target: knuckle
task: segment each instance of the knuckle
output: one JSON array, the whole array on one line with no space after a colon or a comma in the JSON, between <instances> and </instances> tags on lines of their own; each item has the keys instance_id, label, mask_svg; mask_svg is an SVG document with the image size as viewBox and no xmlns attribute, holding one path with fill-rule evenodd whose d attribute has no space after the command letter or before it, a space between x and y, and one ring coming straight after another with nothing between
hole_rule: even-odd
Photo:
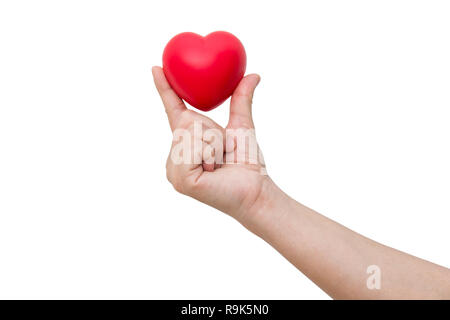
<instances>
[{"instance_id":1,"label":"knuckle","mask_svg":"<svg viewBox=\"0 0 450 320\"><path fill-rule=\"evenodd\" d=\"M180 193L185 194L185 190L184 185L179 179L177 179L172 182L172 185L176 191Z\"/></svg>"},{"instance_id":2,"label":"knuckle","mask_svg":"<svg viewBox=\"0 0 450 320\"><path fill-rule=\"evenodd\" d=\"M166 166L166 177L169 182L172 183L173 181L171 170L171 169Z\"/></svg>"},{"instance_id":3,"label":"knuckle","mask_svg":"<svg viewBox=\"0 0 450 320\"><path fill-rule=\"evenodd\" d=\"M236 102L240 102L247 105L251 105L253 101L253 99L252 95L240 92L237 92L239 93L235 93L232 97L232 101L233 100Z\"/></svg>"},{"instance_id":4,"label":"knuckle","mask_svg":"<svg viewBox=\"0 0 450 320\"><path fill-rule=\"evenodd\" d=\"M179 179L174 177L174 175L172 171L170 170L166 170L166 173L167 179L171 184L174 189L178 192L184 194L185 192L185 187L183 182Z\"/></svg>"},{"instance_id":5,"label":"knuckle","mask_svg":"<svg viewBox=\"0 0 450 320\"><path fill-rule=\"evenodd\" d=\"M166 163L166 177L167 179L172 185L175 190L181 193L182 187L180 183L176 177L173 166L172 166L170 158L169 158Z\"/></svg>"}]
</instances>

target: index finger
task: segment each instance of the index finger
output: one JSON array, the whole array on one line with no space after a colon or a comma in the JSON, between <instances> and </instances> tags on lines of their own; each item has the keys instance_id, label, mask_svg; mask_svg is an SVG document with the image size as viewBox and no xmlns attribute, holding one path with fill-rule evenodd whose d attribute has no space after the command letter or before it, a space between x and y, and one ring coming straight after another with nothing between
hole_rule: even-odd
<instances>
[{"instance_id":1,"label":"index finger","mask_svg":"<svg viewBox=\"0 0 450 320\"><path fill-rule=\"evenodd\" d=\"M187 110L185 105L183 102L173 90L167 80L165 76L162 68L156 66L152 68L152 72L156 88L161 98L167 114L172 132L175 128L176 120L183 111Z\"/></svg>"}]
</instances>

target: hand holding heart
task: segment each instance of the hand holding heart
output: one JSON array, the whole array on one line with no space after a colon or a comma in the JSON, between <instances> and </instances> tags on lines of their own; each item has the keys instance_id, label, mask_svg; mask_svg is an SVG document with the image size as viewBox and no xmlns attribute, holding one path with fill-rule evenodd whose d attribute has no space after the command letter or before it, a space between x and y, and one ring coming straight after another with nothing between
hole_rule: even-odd
<instances>
[{"instance_id":1,"label":"hand holding heart","mask_svg":"<svg viewBox=\"0 0 450 320\"><path fill-rule=\"evenodd\" d=\"M205 153L201 154L202 161L189 163L175 164L169 154L166 166L167 177L177 191L183 193L233 216L244 224L253 208L260 205L266 194L266 189L270 189L273 183L267 175L260 174L264 166L260 163L254 164L249 162L247 157L239 157L235 141L230 144L229 139L223 139L221 148L216 147L215 151L222 152L234 159L238 159L236 163L229 164L207 163ZM227 136L226 129L254 129L251 109L253 93L260 79L258 75L254 74L248 75L240 81L231 98L229 123L225 129L209 118L194 111L187 109L184 103L171 87L161 67L154 67L152 71L156 87L160 95L167 114L171 130L183 129L193 133L195 122L201 122L206 129L215 129L222 133L223 138ZM210 143L201 137L199 142L204 146Z\"/></svg>"},{"instance_id":2,"label":"hand holding heart","mask_svg":"<svg viewBox=\"0 0 450 320\"><path fill-rule=\"evenodd\" d=\"M229 214L270 244L329 295L341 299L445 299L450 297L449 270L382 245L360 235L300 204L281 191L265 173L264 162L253 161L250 145L257 146L252 115L252 100L255 89L259 82L259 76L254 74L242 78L245 70L245 53L242 46L231 36L224 32L204 38L193 34L183 34L170 42L166 48L163 60L164 70L157 66L152 69L155 84L163 102L174 137L170 154L166 165L167 177L176 190ZM207 112L221 103L232 93L228 126L223 128L209 118L192 110L187 109L181 97L197 108ZM366 267L381 270L378 265L373 265L374 261L383 268L383 290L372 290L372 275L366 281ZM251 132L242 139L238 134L229 139L229 130ZM217 161L218 155L230 159L235 161ZM204 130L210 134L196 134Z\"/></svg>"}]
</instances>

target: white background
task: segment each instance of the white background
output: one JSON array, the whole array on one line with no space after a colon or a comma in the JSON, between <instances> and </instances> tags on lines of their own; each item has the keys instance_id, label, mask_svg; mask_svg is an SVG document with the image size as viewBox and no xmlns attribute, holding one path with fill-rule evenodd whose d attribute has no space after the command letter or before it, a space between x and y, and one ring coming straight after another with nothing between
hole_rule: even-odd
<instances>
[{"instance_id":1,"label":"white background","mask_svg":"<svg viewBox=\"0 0 450 320\"><path fill-rule=\"evenodd\" d=\"M254 113L258 136L271 177L292 197L333 219L378 241L445 266L450 266L450 144L450 5L448 1L190 1L0 1L0 298L320 298L329 298L268 245L224 214L173 191L164 174L171 136L164 111L151 79L151 66L160 64L164 44L177 33L191 31L203 34L218 30L232 31L243 43L248 54L248 72L257 72L263 77L254 98ZM227 124L228 102L207 114L220 123Z\"/></svg>"}]
</instances>

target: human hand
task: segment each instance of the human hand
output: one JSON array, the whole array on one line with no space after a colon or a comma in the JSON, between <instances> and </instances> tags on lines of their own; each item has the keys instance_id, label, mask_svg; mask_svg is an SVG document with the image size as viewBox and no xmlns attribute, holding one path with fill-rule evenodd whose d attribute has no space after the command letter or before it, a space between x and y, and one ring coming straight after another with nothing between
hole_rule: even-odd
<instances>
[{"instance_id":1,"label":"human hand","mask_svg":"<svg viewBox=\"0 0 450 320\"><path fill-rule=\"evenodd\" d=\"M244 224L248 224L252 214L265 198L267 191L273 183L265 172L265 166L255 136L251 109L253 93L260 80L259 76L255 74L248 75L242 79L232 96L230 106L230 115L228 124L225 129L209 118L194 111L187 109L184 103L171 88L165 77L163 70L159 67L153 67L152 71L156 87L162 99L174 137L170 153L166 165L167 177L177 191L187 195L229 214Z\"/></svg>"}]
</instances>

